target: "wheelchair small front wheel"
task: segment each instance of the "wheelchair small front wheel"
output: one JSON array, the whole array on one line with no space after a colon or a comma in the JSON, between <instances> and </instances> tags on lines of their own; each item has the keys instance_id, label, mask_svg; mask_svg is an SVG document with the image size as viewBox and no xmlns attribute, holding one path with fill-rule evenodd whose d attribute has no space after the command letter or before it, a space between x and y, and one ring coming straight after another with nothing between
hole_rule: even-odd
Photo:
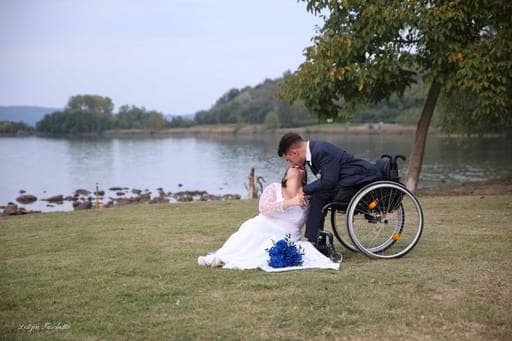
<instances>
[{"instance_id":1,"label":"wheelchair small front wheel","mask_svg":"<svg viewBox=\"0 0 512 341\"><path fill-rule=\"evenodd\" d=\"M372 258L378 258L387 259L401 257L408 253L417 243L423 230L423 214L421 206L415 196L401 184L389 181L380 181L368 185L361 189L352 199L347 209L346 220L349 235L354 245L363 253Z\"/></svg>"}]
</instances>

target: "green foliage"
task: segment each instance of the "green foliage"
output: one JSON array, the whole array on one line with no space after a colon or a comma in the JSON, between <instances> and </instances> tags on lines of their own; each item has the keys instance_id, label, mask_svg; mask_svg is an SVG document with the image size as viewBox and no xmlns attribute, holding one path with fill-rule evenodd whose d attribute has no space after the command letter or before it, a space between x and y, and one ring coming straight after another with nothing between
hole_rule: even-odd
<instances>
[{"instance_id":1,"label":"green foliage","mask_svg":"<svg viewBox=\"0 0 512 341\"><path fill-rule=\"evenodd\" d=\"M274 111L272 111L267 114L263 123L266 129L272 130L280 128L280 121L278 116L276 112Z\"/></svg>"},{"instance_id":2,"label":"green foliage","mask_svg":"<svg viewBox=\"0 0 512 341\"><path fill-rule=\"evenodd\" d=\"M282 96L292 101L301 99L308 108L321 117L348 118L360 103L375 103L389 98L394 94L401 97L408 88L417 81L416 73L429 83L435 80L442 86L446 93L471 92L474 100L472 110L451 115L451 119L466 120L468 114L483 128L490 126L486 122L510 127L512 100L512 6L510 1L430 1L426 0L390 1L383 0L370 2L360 0L346 1L306 0L308 10L322 17L325 21L313 41L314 45L307 48L305 54L306 60L293 75L286 77Z\"/></svg>"},{"instance_id":3,"label":"green foliage","mask_svg":"<svg viewBox=\"0 0 512 341\"><path fill-rule=\"evenodd\" d=\"M4 121L0 121L0 134L9 134L30 133L35 130L34 129L34 128L22 122Z\"/></svg>"},{"instance_id":4,"label":"green foliage","mask_svg":"<svg viewBox=\"0 0 512 341\"><path fill-rule=\"evenodd\" d=\"M298 100L292 104L276 95L280 90L283 83L283 77L273 80L264 82L254 88L248 87L241 90L232 89L222 96L210 110L196 113L195 123L204 124L210 124L233 123L241 125L248 123L264 123L270 112L277 114L280 128L290 128L320 123L318 117L307 109L302 101ZM340 117L338 121L348 120L359 123L375 122L396 123L396 122L410 124L416 122L424 102L427 89L421 78L418 78L416 82L406 89L402 97L392 95L389 99L369 104L361 103L357 106L351 107L346 116ZM178 120L175 124L171 122L171 126L178 127L187 122ZM290 74L285 74L285 78Z\"/></svg>"},{"instance_id":5,"label":"green foliage","mask_svg":"<svg viewBox=\"0 0 512 341\"><path fill-rule=\"evenodd\" d=\"M442 94L439 105L436 112L438 124L445 133L461 133L470 134L495 133L512 132L512 115L504 115L503 117L495 119L489 119L489 117L479 114L477 110L478 95L473 92L466 90L454 90Z\"/></svg>"},{"instance_id":6,"label":"green foliage","mask_svg":"<svg viewBox=\"0 0 512 341\"><path fill-rule=\"evenodd\" d=\"M112 115L113 108L114 104L110 98L97 95L77 95L70 98L67 105L65 109L66 112L92 113L100 115L102 114L107 115Z\"/></svg>"},{"instance_id":7,"label":"green foliage","mask_svg":"<svg viewBox=\"0 0 512 341\"><path fill-rule=\"evenodd\" d=\"M403 96L392 95L389 99L383 100L377 103L368 103L367 105L361 104L352 112L347 111L349 119L344 116L339 121L344 121L349 120L356 123L381 122L388 123L415 124L420 116L423 105L424 105L427 89L421 78L405 90Z\"/></svg>"},{"instance_id":8,"label":"green foliage","mask_svg":"<svg viewBox=\"0 0 512 341\"><path fill-rule=\"evenodd\" d=\"M186 119L181 116L174 116L169 123L169 127L174 128L187 128L192 126L196 123L192 120Z\"/></svg>"},{"instance_id":9,"label":"green foliage","mask_svg":"<svg viewBox=\"0 0 512 341\"><path fill-rule=\"evenodd\" d=\"M70 98L64 111L60 112L59 111L47 114L36 124L36 130L43 133L59 135L72 134L70 135L88 133L97 134L112 127L113 121L112 112L113 108L113 104L110 98L96 95L78 95Z\"/></svg>"},{"instance_id":10,"label":"green foliage","mask_svg":"<svg viewBox=\"0 0 512 341\"><path fill-rule=\"evenodd\" d=\"M124 105L119 108L118 114L114 116L114 127L122 129L144 129L159 130L168 127L169 123L164 117L163 114L156 111L148 111L143 107Z\"/></svg>"},{"instance_id":11,"label":"green foliage","mask_svg":"<svg viewBox=\"0 0 512 341\"><path fill-rule=\"evenodd\" d=\"M89 112L69 111L65 110L62 112L57 112L46 114L42 120L37 123L36 128L37 132L59 135L87 133L99 133L111 127L112 125L112 119L111 115L101 114Z\"/></svg>"},{"instance_id":12,"label":"green foliage","mask_svg":"<svg viewBox=\"0 0 512 341\"><path fill-rule=\"evenodd\" d=\"M267 79L254 87L246 87L240 90L236 89L232 89L225 93L215 104L210 110L196 112L195 121L199 124L223 124L227 123L236 124L259 124L264 123L265 119L270 112L275 112L279 119L281 127L289 127L310 124L314 117L302 104L298 103L291 106L276 97L283 79L279 78L274 80Z\"/></svg>"},{"instance_id":13,"label":"green foliage","mask_svg":"<svg viewBox=\"0 0 512 341\"><path fill-rule=\"evenodd\" d=\"M140 107L125 105L121 106L117 115L112 114L114 104L110 98L96 95L78 95L70 98L64 111L57 111L46 115L37 124L35 129L39 132L48 134L59 135L92 134L99 134L105 130L114 128L125 129L145 129L158 130L168 128L169 122L164 118L163 114L156 111L147 111L144 107Z\"/></svg>"}]
</instances>

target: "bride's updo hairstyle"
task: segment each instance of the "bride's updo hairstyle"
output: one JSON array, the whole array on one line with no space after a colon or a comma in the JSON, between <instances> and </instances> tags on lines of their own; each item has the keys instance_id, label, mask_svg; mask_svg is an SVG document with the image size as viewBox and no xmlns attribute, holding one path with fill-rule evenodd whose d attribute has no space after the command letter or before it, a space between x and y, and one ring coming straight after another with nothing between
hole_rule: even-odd
<instances>
[{"instance_id":1,"label":"bride's updo hairstyle","mask_svg":"<svg viewBox=\"0 0 512 341\"><path fill-rule=\"evenodd\" d=\"M287 178L286 180L287 173L290 167L293 167L291 166L287 168L281 181L281 184L283 188L285 188L287 184ZM302 173L301 171L301 174L303 174L301 184L302 182L302 186L303 186L307 184L307 172L304 168Z\"/></svg>"}]
</instances>

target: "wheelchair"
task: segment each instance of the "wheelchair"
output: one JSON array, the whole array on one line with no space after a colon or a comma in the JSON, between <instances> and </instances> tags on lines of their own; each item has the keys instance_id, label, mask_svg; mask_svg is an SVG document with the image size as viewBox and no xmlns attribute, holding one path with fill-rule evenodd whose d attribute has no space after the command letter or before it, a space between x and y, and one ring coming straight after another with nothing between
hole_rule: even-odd
<instances>
[{"instance_id":1,"label":"wheelchair","mask_svg":"<svg viewBox=\"0 0 512 341\"><path fill-rule=\"evenodd\" d=\"M422 234L424 221L422 208L415 195L402 184L398 172L398 160L406 161L403 155L392 156L383 154L376 164L385 177L380 181L373 182L364 186L353 196L348 204L334 201L325 205L322 210L325 217L330 212L330 226L337 240L346 248L354 252L360 252L371 258L384 259L389 259L402 257L412 250L419 240ZM332 234L324 230L330 237L332 246Z\"/></svg>"}]
</instances>

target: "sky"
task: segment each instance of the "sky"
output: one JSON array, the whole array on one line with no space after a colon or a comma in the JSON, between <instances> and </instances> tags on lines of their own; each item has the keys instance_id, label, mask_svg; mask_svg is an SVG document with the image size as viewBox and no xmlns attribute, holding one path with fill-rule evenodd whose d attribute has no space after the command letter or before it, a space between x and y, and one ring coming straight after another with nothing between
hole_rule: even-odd
<instances>
[{"instance_id":1,"label":"sky","mask_svg":"<svg viewBox=\"0 0 512 341\"><path fill-rule=\"evenodd\" d=\"M230 89L256 85L267 78L278 78L287 70L294 71L304 60L303 49L310 44L320 20L305 10L305 3L294 0L89 0L0 0L0 105L32 105L54 107L64 107L70 96L81 94L96 94L110 97L117 108L125 104L141 106L168 114L189 114L210 108L220 96Z\"/></svg>"}]
</instances>

